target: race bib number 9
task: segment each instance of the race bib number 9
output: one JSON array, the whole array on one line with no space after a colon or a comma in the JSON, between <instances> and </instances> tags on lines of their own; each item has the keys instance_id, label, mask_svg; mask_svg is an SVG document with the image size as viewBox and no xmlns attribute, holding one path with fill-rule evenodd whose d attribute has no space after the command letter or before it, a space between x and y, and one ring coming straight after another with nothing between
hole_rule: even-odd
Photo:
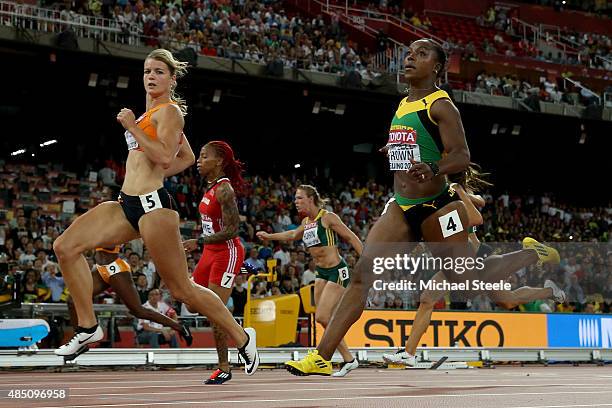
<instances>
[{"instance_id":1,"label":"race bib number 9","mask_svg":"<svg viewBox=\"0 0 612 408\"><path fill-rule=\"evenodd\" d=\"M318 236L317 231L318 227L316 222L308 224L304 225L304 232L302 240L303 240L304 244L308 247L314 246L320 244L321 242Z\"/></svg>"},{"instance_id":2,"label":"race bib number 9","mask_svg":"<svg viewBox=\"0 0 612 408\"><path fill-rule=\"evenodd\" d=\"M413 144L402 144L398 145L390 145L388 151L388 156L390 168L391 171L409 170L412 165L410 160L417 162L421 162L420 150L419 145Z\"/></svg>"},{"instance_id":3,"label":"race bib number 9","mask_svg":"<svg viewBox=\"0 0 612 408\"><path fill-rule=\"evenodd\" d=\"M107 265L106 268L110 276L111 276L118 273L123 272L123 270L121 266L115 261L110 264Z\"/></svg>"}]
</instances>

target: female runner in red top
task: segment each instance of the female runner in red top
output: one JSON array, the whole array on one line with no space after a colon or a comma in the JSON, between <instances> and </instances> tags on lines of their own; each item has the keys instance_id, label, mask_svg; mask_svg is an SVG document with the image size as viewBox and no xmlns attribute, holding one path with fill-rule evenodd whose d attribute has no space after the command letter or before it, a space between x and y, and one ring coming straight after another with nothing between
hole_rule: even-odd
<instances>
[{"instance_id":1,"label":"female runner in red top","mask_svg":"<svg viewBox=\"0 0 612 408\"><path fill-rule=\"evenodd\" d=\"M199 205L203 232L199 242L203 244L203 252L193 274L194 282L210 289L220 297L225 305L231 295L235 276L239 273L245 257L244 248L238 237L239 223L239 216L234 187L239 193L244 182L241 176L243 164L235 158L232 148L224 141L211 141L202 148L197 163L198 172L207 181L207 189ZM212 323L219 361L219 367L204 384L221 384L232 379L228 358L227 334L218 326ZM185 250L192 251L198 247L198 240L193 239L184 242Z\"/></svg>"}]
</instances>

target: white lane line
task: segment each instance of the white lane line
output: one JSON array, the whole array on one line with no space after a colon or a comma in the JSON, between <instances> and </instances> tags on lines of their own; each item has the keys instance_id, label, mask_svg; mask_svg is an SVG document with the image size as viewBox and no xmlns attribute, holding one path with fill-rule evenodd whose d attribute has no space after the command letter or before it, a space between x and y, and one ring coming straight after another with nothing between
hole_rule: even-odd
<instances>
[{"instance_id":1,"label":"white lane line","mask_svg":"<svg viewBox=\"0 0 612 408\"><path fill-rule=\"evenodd\" d=\"M70 386L70 384L81 385L94 384L99 386L103 385L124 384L127 382L144 386L147 384L174 384L175 387L177 383L193 383L200 384L207 375L202 375L194 379L177 379L147 380L140 376L136 375L134 376L140 379L120 378L115 378L115 380L95 381L88 376L82 377L89 381L79 381L79 378L74 378L61 380L50 378L46 381L22 382L7 382L4 377L0 376L3 386L18 385L23 387L48 386L54 386L61 382L64 385ZM275 381L270 382L271 379L252 379L245 377L237 377L237 381L231 384L224 384L224 388L231 386L245 386L245 382L249 386L270 386L279 384L279 379L286 379L281 384L302 385L329 385L331 382L357 384L371 384L373 380L359 377L352 375L350 377L329 379L332 381L298 381L294 382L289 380L298 378L283 375ZM461 383L499 383L511 381L513 385L518 381L523 380L531 384L540 381L549 382L555 379L547 378L541 378L527 377L526 375L519 378L484 378L456 379L444 377L444 384ZM434 383L438 381L439 377L433 376L428 379L413 379L413 377L407 375L399 382L400 378L394 377L390 378L391 382L386 383L394 386L393 382L397 382L397 385L401 384L426 383ZM606 380L598 379L604 382L600 385L606 385L610 383ZM591 381L588 385L598 384L595 382ZM584 379L579 379L572 377L572 380L586 380ZM489 375L497 375L493 373Z\"/></svg>"},{"instance_id":2,"label":"white lane line","mask_svg":"<svg viewBox=\"0 0 612 408\"><path fill-rule=\"evenodd\" d=\"M562 408L583 407L595 407L608 406L612 406L612 404L610 403L601 403L597 404L584 404L562 405L557 405L535 406L530 406L512 407L508 407L511 408Z\"/></svg>"},{"instance_id":3,"label":"white lane line","mask_svg":"<svg viewBox=\"0 0 612 408\"><path fill-rule=\"evenodd\" d=\"M308 398L280 399L236 400L196 401L175 401L159 402L137 403L115 404L79 405L64 406L64 408L84 408L107 407L165 406L170 405L207 405L229 403L249 404L252 403L297 402L330 401L376 400L385 399L410 399L417 398L422 399L427 398L431 399L435 398L464 397L501 397L524 396L535 395L535 396L568 394L573 395L577 395L612 394L612 389L607 391L561 391L546 393L540 392L518 393L493 393L471 394L444 394L416 395L370 396L338 397ZM56 406L48 406L43 408L56 408Z\"/></svg>"}]
</instances>

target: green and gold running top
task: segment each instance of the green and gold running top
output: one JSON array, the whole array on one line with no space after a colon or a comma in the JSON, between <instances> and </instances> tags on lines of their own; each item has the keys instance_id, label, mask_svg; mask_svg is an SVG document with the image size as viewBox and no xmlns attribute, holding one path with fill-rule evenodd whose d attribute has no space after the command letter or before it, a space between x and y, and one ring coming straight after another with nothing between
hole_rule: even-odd
<instances>
[{"instance_id":1,"label":"green and gold running top","mask_svg":"<svg viewBox=\"0 0 612 408\"><path fill-rule=\"evenodd\" d=\"M307 216L304 223L304 231L302 239L306 247L327 246L336 246L337 241L338 241L336 232L330 228L325 228L322 223L322 217L329 212L324 209L321 209L315 219L311 222Z\"/></svg>"},{"instance_id":2,"label":"green and gold running top","mask_svg":"<svg viewBox=\"0 0 612 408\"><path fill-rule=\"evenodd\" d=\"M416 162L436 162L441 159L444 149L440 135L438 125L431 116L430 109L434 102L439 99L451 99L444 90L438 90L421 99L411 102L404 98L400 103L391 123L388 142L388 158L391 171L408 170L411 166L410 158Z\"/></svg>"}]
</instances>

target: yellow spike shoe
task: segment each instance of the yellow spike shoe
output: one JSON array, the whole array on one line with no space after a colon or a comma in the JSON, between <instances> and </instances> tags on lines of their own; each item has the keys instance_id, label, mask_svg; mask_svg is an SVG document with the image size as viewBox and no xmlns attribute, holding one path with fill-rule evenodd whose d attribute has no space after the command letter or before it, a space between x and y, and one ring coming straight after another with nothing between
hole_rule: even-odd
<instances>
[{"instance_id":1,"label":"yellow spike shoe","mask_svg":"<svg viewBox=\"0 0 612 408\"><path fill-rule=\"evenodd\" d=\"M331 362L326 360L319 355L317 349L312 351L309 351L306 357L299 361L287 361L285 364L288 371L292 374L297 376L320 375L330 376L332 373L332 366Z\"/></svg>"},{"instance_id":2,"label":"yellow spike shoe","mask_svg":"<svg viewBox=\"0 0 612 408\"><path fill-rule=\"evenodd\" d=\"M546 263L559 264L561 259L557 250L549 246L545 245L530 237L525 237L523 240L523 249L531 249L535 250L539 258L539 263Z\"/></svg>"}]
</instances>

